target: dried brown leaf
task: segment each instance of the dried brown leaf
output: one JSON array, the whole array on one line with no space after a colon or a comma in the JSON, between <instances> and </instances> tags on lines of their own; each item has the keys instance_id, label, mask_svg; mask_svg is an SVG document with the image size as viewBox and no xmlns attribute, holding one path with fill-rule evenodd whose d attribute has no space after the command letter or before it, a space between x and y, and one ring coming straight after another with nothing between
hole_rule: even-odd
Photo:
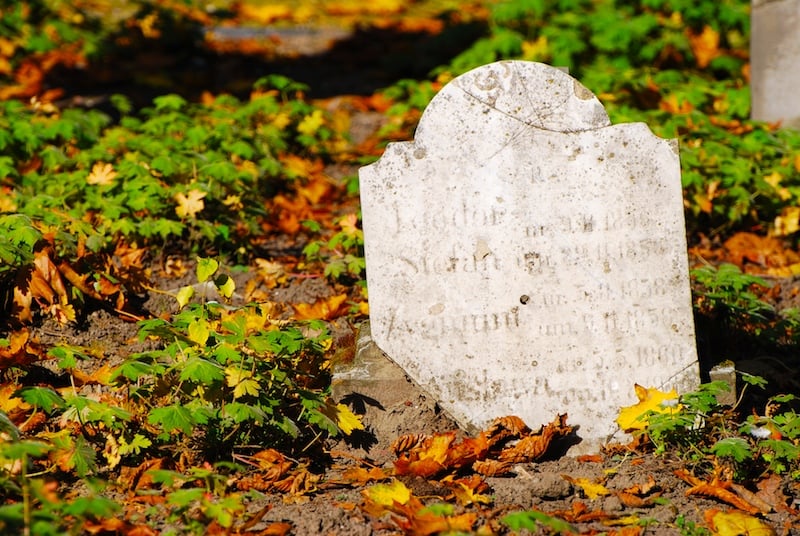
<instances>
[{"instance_id":1,"label":"dried brown leaf","mask_svg":"<svg viewBox=\"0 0 800 536\"><path fill-rule=\"evenodd\" d=\"M488 428L481 434L486 438L489 449L510 438L517 438L528 434L532 431L518 416L505 416L494 420Z\"/></svg>"},{"instance_id":2,"label":"dried brown leaf","mask_svg":"<svg viewBox=\"0 0 800 536\"><path fill-rule=\"evenodd\" d=\"M558 415L554 421L543 427L538 435L531 435L521 438L514 446L504 449L499 456L499 460L515 463L519 463L535 461L545 453L551 444L553 440L564 436L572 432L572 427L566 425L566 415Z\"/></svg>"},{"instance_id":3,"label":"dried brown leaf","mask_svg":"<svg viewBox=\"0 0 800 536\"><path fill-rule=\"evenodd\" d=\"M392 444L390 448L396 456L400 456L402 454L420 446L424 442L429 439L430 436L423 434L406 434L398 437Z\"/></svg>"},{"instance_id":4,"label":"dried brown leaf","mask_svg":"<svg viewBox=\"0 0 800 536\"><path fill-rule=\"evenodd\" d=\"M503 461L491 459L480 460L473 463L472 467L474 471L485 476L493 477L508 474L513 466L512 462Z\"/></svg>"},{"instance_id":5,"label":"dried brown leaf","mask_svg":"<svg viewBox=\"0 0 800 536\"><path fill-rule=\"evenodd\" d=\"M741 498L734 493L720 486L709 483L703 483L693 487L686 491L686 496L694 495L698 495L715 498L750 514L753 515L760 513L760 509Z\"/></svg>"}]
</instances>

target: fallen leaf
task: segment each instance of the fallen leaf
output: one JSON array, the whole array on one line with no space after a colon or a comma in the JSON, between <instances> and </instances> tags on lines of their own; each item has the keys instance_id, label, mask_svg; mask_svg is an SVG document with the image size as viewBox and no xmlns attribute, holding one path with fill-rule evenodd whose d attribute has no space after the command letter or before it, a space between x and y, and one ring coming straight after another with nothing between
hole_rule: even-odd
<instances>
[{"instance_id":1,"label":"fallen leaf","mask_svg":"<svg viewBox=\"0 0 800 536\"><path fill-rule=\"evenodd\" d=\"M543 427L539 433L535 435L530 435L522 438L513 446L502 451L499 456L500 460L516 463L529 462L535 461L544 455L554 440L569 435L574 429L566 424L567 415L563 414L556 417L554 421Z\"/></svg>"},{"instance_id":2,"label":"fallen leaf","mask_svg":"<svg viewBox=\"0 0 800 536\"><path fill-rule=\"evenodd\" d=\"M391 506L395 503L406 504L411 497L411 490L398 480L393 480L392 482L384 484L377 484L367 489L362 491L362 495L371 502L381 507L387 507ZM376 515L382 515L382 511Z\"/></svg>"},{"instance_id":3,"label":"fallen leaf","mask_svg":"<svg viewBox=\"0 0 800 536\"><path fill-rule=\"evenodd\" d=\"M292 305L296 312L295 317L298 320L309 320L313 319L330 320L340 317L348 312L348 307L345 303L347 299L347 294L341 294L317 300L314 304L300 304Z\"/></svg>"},{"instance_id":4,"label":"fallen leaf","mask_svg":"<svg viewBox=\"0 0 800 536\"><path fill-rule=\"evenodd\" d=\"M784 492L782 478L778 475L773 473L759 481L756 485L758 489L757 496L765 503L771 506L774 511L787 511L796 515L798 512L788 506L790 499Z\"/></svg>"},{"instance_id":5,"label":"fallen leaf","mask_svg":"<svg viewBox=\"0 0 800 536\"><path fill-rule=\"evenodd\" d=\"M332 401L328 400L325 405L319 410L330 419L335 422L339 428L345 435L349 435L355 430L363 430L364 426L359 417L353 413L345 404L334 404Z\"/></svg>"},{"instance_id":6,"label":"fallen leaf","mask_svg":"<svg viewBox=\"0 0 800 536\"><path fill-rule=\"evenodd\" d=\"M568 475L561 475L564 479L581 488L588 499L594 500L601 496L605 496L611 493L603 484L582 477L578 478L574 478Z\"/></svg>"},{"instance_id":7,"label":"fallen leaf","mask_svg":"<svg viewBox=\"0 0 800 536\"><path fill-rule=\"evenodd\" d=\"M760 513L760 509L740 497L727 489L718 482L702 482L686 491L686 496L698 495L715 498L743 511L754 515Z\"/></svg>"},{"instance_id":8,"label":"fallen leaf","mask_svg":"<svg viewBox=\"0 0 800 536\"><path fill-rule=\"evenodd\" d=\"M775 236L787 236L796 233L800 228L800 207L784 207L781 212L781 215L776 217L774 221L774 228L773 232Z\"/></svg>"},{"instance_id":9,"label":"fallen leaf","mask_svg":"<svg viewBox=\"0 0 800 536\"><path fill-rule=\"evenodd\" d=\"M720 38L719 33L708 25L705 25L700 33L696 34L690 30L687 30L689 43L695 58L698 67L702 69L708 66L712 60L721 55L719 48Z\"/></svg>"},{"instance_id":10,"label":"fallen leaf","mask_svg":"<svg viewBox=\"0 0 800 536\"><path fill-rule=\"evenodd\" d=\"M90 174L87 177L86 182L90 185L112 185L115 179L117 175L113 167L110 163L96 162L93 167Z\"/></svg>"},{"instance_id":11,"label":"fallen leaf","mask_svg":"<svg viewBox=\"0 0 800 536\"><path fill-rule=\"evenodd\" d=\"M487 440L488 445L492 448L510 438L518 438L531 432L530 428L525 424L523 420L516 416L506 416L495 419L483 433Z\"/></svg>"},{"instance_id":12,"label":"fallen leaf","mask_svg":"<svg viewBox=\"0 0 800 536\"><path fill-rule=\"evenodd\" d=\"M431 437L425 434L407 434L397 437L390 447L396 457L415 448Z\"/></svg>"},{"instance_id":13,"label":"fallen leaf","mask_svg":"<svg viewBox=\"0 0 800 536\"><path fill-rule=\"evenodd\" d=\"M484 480L477 475L472 476L455 480L445 480L444 483L452 490L455 497L459 504L463 506L467 506L471 504L490 504L494 501L491 496L481 493L489 490L489 487Z\"/></svg>"},{"instance_id":14,"label":"fallen leaf","mask_svg":"<svg viewBox=\"0 0 800 536\"><path fill-rule=\"evenodd\" d=\"M638 404L622 408L616 421L622 430L627 431L643 430L648 425L648 420L645 416L648 412L665 413L672 413L680 410L680 405L675 405L669 406L668 404L673 401L677 401L678 397L676 390L668 392L664 392L654 388L645 388L635 383L635 389L636 395L639 400Z\"/></svg>"},{"instance_id":15,"label":"fallen leaf","mask_svg":"<svg viewBox=\"0 0 800 536\"><path fill-rule=\"evenodd\" d=\"M208 194L197 189L193 189L188 192L188 195L181 193L177 193L174 198L177 203L175 210L177 217L182 218L193 217L204 209L204 203L203 199Z\"/></svg>"},{"instance_id":16,"label":"fallen leaf","mask_svg":"<svg viewBox=\"0 0 800 536\"><path fill-rule=\"evenodd\" d=\"M381 467L372 467L369 469L362 467L353 467L345 471L342 475L341 481L360 486L364 485L368 482L387 479L389 477Z\"/></svg>"},{"instance_id":17,"label":"fallen leaf","mask_svg":"<svg viewBox=\"0 0 800 536\"><path fill-rule=\"evenodd\" d=\"M476 472L482 475L491 477L504 475L509 473L514 464L510 462L491 459L479 460L473 463L472 469Z\"/></svg>"},{"instance_id":18,"label":"fallen leaf","mask_svg":"<svg viewBox=\"0 0 800 536\"><path fill-rule=\"evenodd\" d=\"M740 512L723 512L716 510L708 510L704 515L706 522L710 527L714 534L718 536L774 536L777 534L772 527L762 520L747 514Z\"/></svg>"}]
</instances>

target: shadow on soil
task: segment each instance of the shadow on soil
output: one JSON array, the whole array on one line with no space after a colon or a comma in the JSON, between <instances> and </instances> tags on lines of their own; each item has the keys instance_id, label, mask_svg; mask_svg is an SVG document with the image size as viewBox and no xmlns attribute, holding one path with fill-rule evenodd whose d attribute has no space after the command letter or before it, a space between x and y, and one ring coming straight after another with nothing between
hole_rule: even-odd
<instances>
[{"instance_id":1,"label":"shadow on soil","mask_svg":"<svg viewBox=\"0 0 800 536\"><path fill-rule=\"evenodd\" d=\"M324 98L339 95L368 95L403 78L424 79L436 67L447 63L488 31L486 24L476 22L453 24L443 14L444 30L435 34L422 31L404 31L400 28L381 29L370 27L348 31L336 28L219 28L207 29L197 26L180 26L163 32L159 40L116 35L111 44L101 58L83 69L56 69L48 76L48 86L65 89L65 99L58 104L106 108L109 95L116 93L126 94L137 108L149 105L155 96L176 93L191 101L197 101L204 91L246 96L257 79L273 74L282 75L309 86L309 97ZM215 45L209 46L206 39L209 33L215 34Z\"/></svg>"}]
</instances>

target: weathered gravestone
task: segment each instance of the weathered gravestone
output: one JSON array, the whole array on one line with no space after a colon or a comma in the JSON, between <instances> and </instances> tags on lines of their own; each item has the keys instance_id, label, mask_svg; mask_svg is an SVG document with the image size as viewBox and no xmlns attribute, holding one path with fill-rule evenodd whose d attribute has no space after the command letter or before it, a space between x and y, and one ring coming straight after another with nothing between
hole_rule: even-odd
<instances>
[{"instance_id":1,"label":"weathered gravestone","mask_svg":"<svg viewBox=\"0 0 800 536\"><path fill-rule=\"evenodd\" d=\"M800 128L800 99L797 92L800 85L800 24L800 0L753 0L751 15L751 43L750 47L751 67L751 98L753 119L768 121L781 121L784 126Z\"/></svg>"},{"instance_id":2,"label":"weathered gravestone","mask_svg":"<svg viewBox=\"0 0 800 536\"><path fill-rule=\"evenodd\" d=\"M534 428L565 412L585 442L571 452L589 451L616 432L615 419L621 406L635 404L634 384L685 391L698 385L698 374L688 276L683 207L677 142L657 138L644 123L611 125L603 106L591 92L570 76L544 64L510 61L483 66L454 79L435 97L423 114L413 142L390 144L378 162L361 169L360 176L372 337L377 344L466 429L483 426L495 418L515 413Z\"/></svg>"}]
</instances>

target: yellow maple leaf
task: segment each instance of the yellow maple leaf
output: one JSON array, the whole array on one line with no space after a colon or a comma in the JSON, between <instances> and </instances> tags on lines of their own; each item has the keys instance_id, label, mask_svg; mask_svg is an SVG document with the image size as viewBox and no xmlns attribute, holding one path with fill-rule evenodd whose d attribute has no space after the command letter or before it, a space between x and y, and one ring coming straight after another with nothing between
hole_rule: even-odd
<instances>
[{"instance_id":1,"label":"yellow maple leaf","mask_svg":"<svg viewBox=\"0 0 800 536\"><path fill-rule=\"evenodd\" d=\"M776 536L775 530L763 520L757 518L739 511L723 512L715 510L710 510L705 516L707 522L711 527L713 534L719 536L737 536L741 535L756 536Z\"/></svg>"},{"instance_id":2,"label":"yellow maple leaf","mask_svg":"<svg viewBox=\"0 0 800 536\"><path fill-rule=\"evenodd\" d=\"M588 499L594 500L601 496L605 496L610 494L610 491L601 483L590 480L587 478L573 478L567 475L562 475L562 478L581 488Z\"/></svg>"},{"instance_id":3,"label":"yellow maple leaf","mask_svg":"<svg viewBox=\"0 0 800 536\"><path fill-rule=\"evenodd\" d=\"M342 230L348 237L353 238L363 238L363 232L357 228L358 219L356 213L352 213L344 216L340 219L339 224Z\"/></svg>"},{"instance_id":4,"label":"yellow maple leaf","mask_svg":"<svg viewBox=\"0 0 800 536\"><path fill-rule=\"evenodd\" d=\"M324 122L323 112L320 110L315 110L311 115L305 116L298 126L297 129L299 133L311 136L321 127Z\"/></svg>"},{"instance_id":5,"label":"yellow maple leaf","mask_svg":"<svg viewBox=\"0 0 800 536\"><path fill-rule=\"evenodd\" d=\"M491 496L478 493L467 485L461 482L455 482L455 486L453 490L454 495L457 500L463 507L471 504L491 504L493 500Z\"/></svg>"},{"instance_id":6,"label":"yellow maple leaf","mask_svg":"<svg viewBox=\"0 0 800 536\"><path fill-rule=\"evenodd\" d=\"M285 129L291 122L291 117L289 113L285 112L280 112L273 117L271 124L280 130Z\"/></svg>"},{"instance_id":7,"label":"yellow maple leaf","mask_svg":"<svg viewBox=\"0 0 800 536\"><path fill-rule=\"evenodd\" d=\"M677 401L678 397L676 390L668 392L662 392L655 388L648 389L637 384L635 384L636 395L639 400L638 404L622 408L618 417L617 422L621 429L626 431L639 430L643 430L648 423L648 419L644 415L650 411L658 413L673 413L680 410L681 406L677 404L670 405L671 401Z\"/></svg>"},{"instance_id":8,"label":"yellow maple leaf","mask_svg":"<svg viewBox=\"0 0 800 536\"><path fill-rule=\"evenodd\" d=\"M395 502L401 504L405 504L411 499L411 491L401 482L396 479L391 482L386 484L377 484L363 491L364 496L380 506L392 506Z\"/></svg>"},{"instance_id":9,"label":"yellow maple leaf","mask_svg":"<svg viewBox=\"0 0 800 536\"><path fill-rule=\"evenodd\" d=\"M0 387L0 411L1 411L7 414L17 410L26 411L30 409L30 405L20 398L14 396L15 393L19 388L15 383L6 383Z\"/></svg>"},{"instance_id":10,"label":"yellow maple leaf","mask_svg":"<svg viewBox=\"0 0 800 536\"><path fill-rule=\"evenodd\" d=\"M252 373L250 371L246 370L236 367L227 367L225 370L226 382L228 387L234 387L240 383L244 380L252 377Z\"/></svg>"},{"instance_id":11,"label":"yellow maple leaf","mask_svg":"<svg viewBox=\"0 0 800 536\"><path fill-rule=\"evenodd\" d=\"M109 185L113 184L115 177L116 179L117 174L110 163L98 162L94 164L91 172L86 180L89 185Z\"/></svg>"},{"instance_id":12,"label":"yellow maple leaf","mask_svg":"<svg viewBox=\"0 0 800 536\"><path fill-rule=\"evenodd\" d=\"M346 405L340 403L336 405L336 421L338 426L345 435L350 435L353 430L363 430L364 426L359 417L352 412Z\"/></svg>"},{"instance_id":13,"label":"yellow maple leaf","mask_svg":"<svg viewBox=\"0 0 800 536\"><path fill-rule=\"evenodd\" d=\"M781 211L781 215L776 217L774 223L774 236L788 236L800 230L800 207L786 207Z\"/></svg>"},{"instance_id":14,"label":"yellow maple leaf","mask_svg":"<svg viewBox=\"0 0 800 536\"><path fill-rule=\"evenodd\" d=\"M208 194L197 189L193 189L188 192L188 195L181 193L176 194L174 198L178 204L175 209L176 214L181 218L192 217L204 209L204 205L203 198Z\"/></svg>"}]
</instances>

